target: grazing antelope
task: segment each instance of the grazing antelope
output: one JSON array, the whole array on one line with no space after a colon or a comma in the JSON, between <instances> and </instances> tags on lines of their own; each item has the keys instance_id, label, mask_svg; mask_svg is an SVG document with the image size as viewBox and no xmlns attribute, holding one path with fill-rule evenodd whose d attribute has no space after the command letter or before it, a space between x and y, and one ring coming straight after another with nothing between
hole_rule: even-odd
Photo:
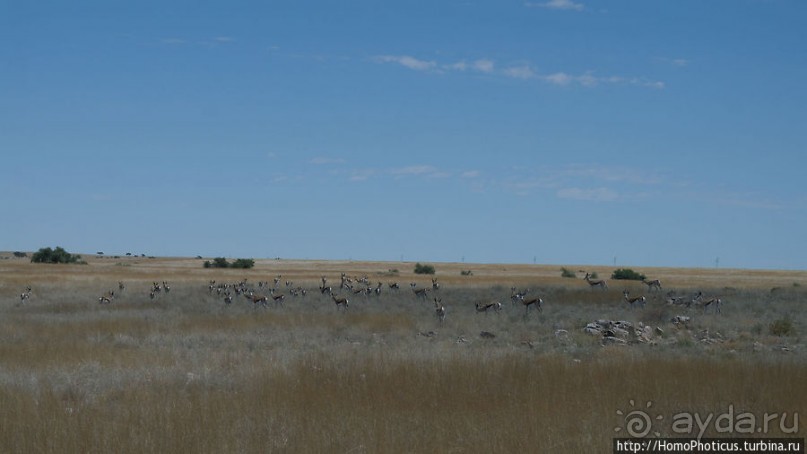
<instances>
[{"instance_id":1,"label":"grazing antelope","mask_svg":"<svg viewBox=\"0 0 807 454\"><path fill-rule=\"evenodd\" d=\"M434 298L435 308L435 314L441 324L444 322L446 315L446 311L445 307L441 304L441 298Z\"/></svg>"},{"instance_id":2,"label":"grazing antelope","mask_svg":"<svg viewBox=\"0 0 807 454\"><path fill-rule=\"evenodd\" d=\"M336 306L338 310L340 306L343 306L345 310L348 308L349 302L348 298L341 296L334 295L332 294L331 296L336 305Z\"/></svg>"},{"instance_id":3,"label":"grazing antelope","mask_svg":"<svg viewBox=\"0 0 807 454\"><path fill-rule=\"evenodd\" d=\"M643 283L648 286L648 291L652 291L653 289L662 290L662 286L660 280L657 279L649 281L647 280L642 280L642 284Z\"/></svg>"},{"instance_id":4,"label":"grazing antelope","mask_svg":"<svg viewBox=\"0 0 807 454\"><path fill-rule=\"evenodd\" d=\"M644 296L632 297L629 296L629 291L624 289L623 294L625 301L629 304L632 309L635 304L639 304L643 309L646 303L646 299Z\"/></svg>"},{"instance_id":5,"label":"grazing antelope","mask_svg":"<svg viewBox=\"0 0 807 454\"><path fill-rule=\"evenodd\" d=\"M279 305L283 306L283 302L285 298L285 295L281 293L280 294L276 294L275 295L274 290L273 288L270 292L272 298L274 302L279 304Z\"/></svg>"},{"instance_id":6,"label":"grazing antelope","mask_svg":"<svg viewBox=\"0 0 807 454\"><path fill-rule=\"evenodd\" d=\"M400 290L400 285L396 282L391 282L393 283L388 283L389 290L398 291Z\"/></svg>"},{"instance_id":7,"label":"grazing antelope","mask_svg":"<svg viewBox=\"0 0 807 454\"><path fill-rule=\"evenodd\" d=\"M685 301L685 297L675 296L675 291L669 291L666 296L666 300L667 304L674 305L685 305L688 307L691 303L691 301Z\"/></svg>"},{"instance_id":8,"label":"grazing antelope","mask_svg":"<svg viewBox=\"0 0 807 454\"><path fill-rule=\"evenodd\" d=\"M324 286L324 285L319 288L321 292L321 294L326 295L324 294L332 295L332 288L329 286Z\"/></svg>"},{"instance_id":9,"label":"grazing antelope","mask_svg":"<svg viewBox=\"0 0 807 454\"><path fill-rule=\"evenodd\" d=\"M487 313L488 311L492 310L498 313L501 311L502 306L500 302L494 302L496 301L485 304L476 303L476 310L478 313L481 312Z\"/></svg>"},{"instance_id":10,"label":"grazing antelope","mask_svg":"<svg viewBox=\"0 0 807 454\"><path fill-rule=\"evenodd\" d=\"M592 280L590 274L588 273L587 272L584 278L590 286L592 289L596 287L600 287L603 291L608 289L607 282L604 280Z\"/></svg>"},{"instance_id":11,"label":"grazing antelope","mask_svg":"<svg viewBox=\"0 0 807 454\"><path fill-rule=\"evenodd\" d=\"M703 305L704 312L705 314L709 306L714 305L714 313L721 313L720 306L722 302L720 298L716 297L712 297L704 299L703 293L699 291L695 298L692 300L697 304Z\"/></svg>"}]
</instances>

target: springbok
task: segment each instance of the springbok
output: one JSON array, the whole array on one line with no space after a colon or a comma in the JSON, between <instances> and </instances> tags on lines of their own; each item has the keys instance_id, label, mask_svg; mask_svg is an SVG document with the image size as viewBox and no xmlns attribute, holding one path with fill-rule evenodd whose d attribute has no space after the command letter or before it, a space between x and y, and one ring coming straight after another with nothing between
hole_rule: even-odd
<instances>
[{"instance_id":1,"label":"springbok","mask_svg":"<svg viewBox=\"0 0 807 454\"><path fill-rule=\"evenodd\" d=\"M476 310L478 313L481 312L487 313L488 311L492 310L498 313L501 311L502 307L501 303L496 301L485 304L476 303Z\"/></svg>"},{"instance_id":2,"label":"springbok","mask_svg":"<svg viewBox=\"0 0 807 454\"><path fill-rule=\"evenodd\" d=\"M249 299L255 306L259 303L265 307L267 306L267 302L268 300L266 296L264 295L260 295L254 294L251 292L247 293L244 293L245 298Z\"/></svg>"},{"instance_id":3,"label":"springbok","mask_svg":"<svg viewBox=\"0 0 807 454\"><path fill-rule=\"evenodd\" d=\"M643 283L648 286L648 291L652 291L653 289L662 290L662 286L660 280L656 279L649 281L643 278L642 283Z\"/></svg>"},{"instance_id":4,"label":"springbok","mask_svg":"<svg viewBox=\"0 0 807 454\"><path fill-rule=\"evenodd\" d=\"M348 308L349 302L348 298L342 296L334 295L332 294L331 296L336 305L336 306L338 310L341 305L345 310Z\"/></svg>"},{"instance_id":5,"label":"springbok","mask_svg":"<svg viewBox=\"0 0 807 454\"><path fill-rule=\"evenodd\" d=\"M434 298L435 308L435 314L441 324L444 322L446 315L446 311L445 307L441 304L441 298Z\"/></svg>"},{"instance_id":6,"label":"springbok","mask_svg":"<svg viewBox=\"0 0 807 454\"><path fill-rule=\"evenodd\" d=\"M434 291L438 291L440 289L440 285L436 278L432 278L432 287Z\"/></svg>"},{"instance_id":7,"label":"springbok","mask_svg":"<svg viewBox=\"0 0 807 454\"><path fill-rule=\"evenodd\" d=\"M590 274L588 273L587 272L584 278L590 286L592 289L596 287L600 287L603 291L608 289L607 282L604 280L592 280Z\"/></svg>"},{"instance_id":8,"label":"springbok","mask_svg":"<svg viewBox=\"0 0 807 454\"><path fill-rule=\"evenodd\" d=\"M643 309L646 303L646 299L644 296L632 297L629 296L629 291L624 289L623 294L625 300L630 306L633 310L634 304L639 304Z\"/></svg>"},{"instance_id":9,"label":"springbok","mask_svg":"<svg viewBox=\"0 0 807 454\"><path fill-rule=\"evenodd\" d=\"M425 301L427 294L427 293L429 289L424 287L420 289L416 288L417 284L415 283L410 283L412 290L417 298L423 299Z\"/></svg>"},{"instance_id":10,"label":"springbok","mask_svg":"<svg viewBox=\"0 0 807 454\"><path fill-rule=\"evenodd\" d=\"M723 303L719 297L714 297L704 298L703 293L699 291L695 298L692 300L697 304L703 305L704 313L706 313L709 306L714 305L714 313L721 313L720 305Z\"/></svg>"},{"instance_id":11,"label":"springbok","mask_svg":"<svg viewBox=\"0 0 807 454\"><path fill-rule=\"evenodd\" d=\"M99 298L99 304L107 304L111 303L114 298L114 291L108 291L108 292L100 297Z\"/></svg>"},{"instance_id":12,"label":"springbok","mask_svg":"<svg viewBox=\"0 0 807 454\"><path fill-rule=\"evenodd\" d=\"M534 305L540 313L542 310L543 300L539 297L534 297L527 299L525 299L524 295L520 295L518 299L525 307L525 316L529 315L529 308Z\"/></svg>"}]
</instances>

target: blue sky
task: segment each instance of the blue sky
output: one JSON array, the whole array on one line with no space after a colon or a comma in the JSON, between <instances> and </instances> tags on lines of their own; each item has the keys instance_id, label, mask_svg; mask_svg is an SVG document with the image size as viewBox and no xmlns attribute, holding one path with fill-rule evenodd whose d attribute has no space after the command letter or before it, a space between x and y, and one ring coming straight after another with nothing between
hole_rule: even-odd
<instances>
[{"instance_id":1,"label":"blue sky","mask_svg":"<svg viewBox=\"0 0 807 454\"><path fill-rule=\"evenodd\" d=\"M0 145L4 174L0 186L0 250L29 250L59 245L73 252L119 254L431 261L714 267L761 268L807 269L807 187L803 178L807 161L807 2L799 0L650 0L420 1L121 2L117 1L29 2L0 0Z\"/></svg>"}]
</instances>

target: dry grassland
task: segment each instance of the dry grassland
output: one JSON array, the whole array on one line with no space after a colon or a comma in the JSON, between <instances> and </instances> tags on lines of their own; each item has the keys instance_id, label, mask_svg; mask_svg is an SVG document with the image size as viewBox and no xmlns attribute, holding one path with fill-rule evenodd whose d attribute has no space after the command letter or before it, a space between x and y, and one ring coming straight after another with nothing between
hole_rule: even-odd
<instances>
[{"instance_id":1,"label":"dry grassland","mask_svg":"<svg viewBox=\"0 0 807 454\"><path fill-rule=\"evenodd\" d=\"M625 415L635 407L663 417L652 428L661 435L682 435L671 427L673 416L682 412L717 413L787 414L784 425L772 424L763 435L778 436L805 436L807 420L793 421L794 413L807 418L806 272L655 268L636 270L663 281L664 292L649 293L642 283L609 281L609 291L592 291L582 279L560 278L560 266L434 264L442 287L437 293L449 312L443 325L436 319L432 302L416 300L408 282L430 287L430 277L413 275L413 263L258 260L253 270L202 269L200 259L89 258L89 265L35 265L24 259L0 260L0 452L211 452L610 452L612 438L627 431ZM229 306L208 289L208 280L235 283L245 278L254 287L282 273L281 291L287 295L284 306L257 307L240 296ZM650 342L603 346L600 338L583 333L586 324L597 319L625 320L661 329ZM381 296L350 295L350 308L344 312L316 289L323 274L336 288L342 272L385 284ZM723 298L722 315L665 304L666 290L689 296L699 291ZM542 312L530 312L510 303L510 287L529 288L546 301ZM622 301L622 289L649 297L646 308L632 310ZM474 303L496 300L504 304L501 313L476 313ZM120 282L127 286L109 305L100 305L97 298ZM172 292L148 298L152 281L169 281ZM283 284L287 279L309 290L307 296L293 297ZM689 327L674 327L669 318L679 314L692 317ZM595 271L607 279L612 268L565 267ZM30 299L21 305L19 296L28 284L33 288ZM400 293L390 292L387 282L400 282ZM704 431L705 436L721 435L713 424ZM473 270L473 276L460 276L460 270ZM481 338L481 331L493 333L495 338Z\"/></svg>"}]
</instances>

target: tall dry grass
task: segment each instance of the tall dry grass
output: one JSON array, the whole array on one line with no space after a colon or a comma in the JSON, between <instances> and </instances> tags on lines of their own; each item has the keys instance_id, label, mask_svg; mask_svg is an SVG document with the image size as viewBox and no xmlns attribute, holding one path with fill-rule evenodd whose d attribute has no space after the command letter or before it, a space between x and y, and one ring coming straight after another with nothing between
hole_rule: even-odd
<instances>
[{"instance_id":1,"label":"tall dry grass","mask_svg":"<svg viewBox=\"0 0 807 454\"><path fill-rule=\"evenodd\" d=\"M669 436L671 415L680 412L724 412L730 404L739 412L807 414L804 290L788 282L792 277L774 275L763 285L744 286L742 276L710 286L682 281L676 292L720 294L725 302L722 315L664 305L661 296L650 295L646 309L629 309L622 300L620 283L607 292L591 291L582 280L523 275L512 278L496 267L478 280L444 280L439 294L449 313L443 325L436 319L431 301L419 301L408 288L408 277L423 287L431 283L418 276L398 276L405 289L378 297L352 296L349 310L343 312L314 289L322 272L338 282L337 270L316 268L299 275L283 273L309 288L307 297L287 297L284 307L257 308L242 297L228 307L206 288L210 275L180 264L123 267L107 262L97 266L92 262L84 267L40 268L24 263L0 278L0 452L576 452L609 450L616 428L624 428L625 420L617 413L652 400L652 411L667 417L656 429ZM652 344L603 347L598 339L581 332L583 325L599 318L622 319L664 329ZM511 285L530 288L545 299L544 311L528 313L508 300ZM221 281L270 279L276 269L264 268L245 273L228 271L214 275ZM111 305L98 305L97 296L116 287L118 279L128 286ZM477 314L473 303L499 299L505 307L501 313ZM172 292L150 300L148 290L155 279L172 281ZM771 334L770 323L785 318L792 321L793 331L784 336ZM682 312L694 319L688 328L674 328L668 318ZM16 291L30 281L34 289L30 300L21 306ZM386 283L394 278L379 273L370 279ZM480 338L480 331L494 332L495 339ZM641 284L627 283L638 294ZM782 435L775 426L768 435Z\"/></svg>"}]
</instances>

